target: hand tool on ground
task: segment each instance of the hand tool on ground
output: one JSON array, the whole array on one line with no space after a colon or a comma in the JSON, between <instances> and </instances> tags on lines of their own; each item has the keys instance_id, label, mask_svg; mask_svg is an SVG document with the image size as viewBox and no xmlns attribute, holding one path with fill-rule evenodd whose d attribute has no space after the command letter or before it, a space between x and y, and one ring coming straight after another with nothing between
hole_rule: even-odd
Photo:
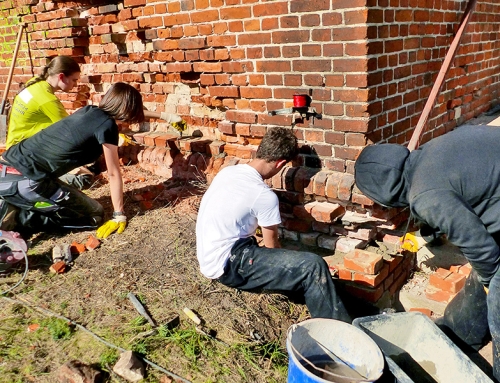
<instances>
[{"instance_id":1,"label":"hand tool on ground","mask_svg":"<svg viewBox=\"0 0 500 383\"><path fill-rule=\"evenodd\" d=\"M133 293L129 292L127 296L127 297L132 303L141 316L143 316L153 328L157 328L157 325L152 318L147 312L143 305L142 304L136 297Z\"/></svg>"},{"instance_id":2,"label":"hand tool on ground","mask_svg":"<svg viewBox=\"0 0 500 383\"><path fill-rule=\"evenodd\" d=\"M64 245L55 245L52 251L52 259L53 263L55 263L59 261L64 261L67 265L71 264L73 260L71 252L71 245L67 244L62 244Z\"/></svg>"},{"instance_id":3,"label":"hand tool on ground","mask_svg":"<svg viewBox=\"0 0 500 383\"><path fill-rule=\"evenodd\" d=\"M130 342L137 338L142 338L153 335L157 333L159 327L152 318L147 312L145 308L142 304L136 297L133 293L128 293L127 297L132 303L141 316L144 317L153 328L152 330L140 333L130 340ZM165 324L163 326L164 328L171 329L175 327L179 324L179 317L180 316L176 315Z\"/></svg>"},{"instance_id":4,"label":"hand tool on ground","mask_svg":"<svg viewBox=\"0 0 500 383\"><path fill-rule=\"evenodd\" d=\"M15 66L17 60L17 56L21 42L22 35L26 25L25 23L20 23L16 44L13 54L12 61L9 73L7 78L7 82L5 86L4 92L0 106L0 145L5 145L6 140L7 128L7 117L4 113L5 107L6 104Z\"/></svg>"},{"instance_id":5,"label":"hand tool on ground","mask_svg":"<svg viewBox=\"0 0 500 383\"><path fill-rule=\"evenodd\" d=\"M227 346L228 346L226 343L220 340L215 337L216 332L213 330L207 329L198 316L190 309L186 307L182 311L196 324L195 329L197 332L211 339Z\"/></svg>"}]
</instances>

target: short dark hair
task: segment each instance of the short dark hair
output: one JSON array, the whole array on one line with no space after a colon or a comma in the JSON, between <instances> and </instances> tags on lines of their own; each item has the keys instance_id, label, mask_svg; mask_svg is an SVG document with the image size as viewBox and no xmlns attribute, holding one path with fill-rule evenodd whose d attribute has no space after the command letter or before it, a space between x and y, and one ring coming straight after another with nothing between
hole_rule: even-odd
<instances>
[{"instance_id":1,"label":"short dark hair","mask_svg":"<svg viewBox=\"0 0 500 383\"><path fill-rule=\"evenodd\" d=\"M142 96L139 91L130 85L120 82L119 82L112 85L103 97L98 107L115 119L135 123L144 121L144 116Z\"/></svg>"},{"instance_id":2,"label":"short dark hair","mask_svg":"<svg viewBox=\"0 0 500 383\"><path fill-rule=\"evenodd\" d=\"M268 162L276 161L284 159L290 161L296 158L298 154L298 146L297 139L292 130L288 128L278 127L270 128L264 136L261 143L257 149L256 158L265 160Z\"/></svg>"}]
</instances>

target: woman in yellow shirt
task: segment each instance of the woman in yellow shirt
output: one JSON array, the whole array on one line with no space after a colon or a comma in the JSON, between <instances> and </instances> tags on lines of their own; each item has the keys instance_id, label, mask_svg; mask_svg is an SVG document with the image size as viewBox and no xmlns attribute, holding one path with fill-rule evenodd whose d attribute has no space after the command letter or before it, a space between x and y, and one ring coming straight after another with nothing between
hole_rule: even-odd
<instances>
[{"instance_id":1,"label":"woman in yellow shirt","mask_svg":"<svg viewBox=\"0 0 500 383\"><path fill-rule=\"evenodd\" d=\"M40 75L29 80L22 91L16 96L10 113L6 149L20 142L52 124L60 120L68 115L61 102L54 93L57 91L69 92L74 86L76 86L80 76L80 69L79 65L73 58L66 56L58 56L51 60L51 62L45 67Z\"/></svg>"},{"instance_id":2,"label":"woman in yellow shirt","mask_svg":"<svg viewBox=\"0 0 500 383\"><path fill-rule=\"evenodd\" d=\"M78 63L72 58L68 56L57 56L45 67L40 75L29 80L22 91L16 96L10 113L6 145L7 149L32 136L42 130L68 116L61 102L54 93L58 91L69 92L77 85L81 71ZM94 179L94 174L85 167L80 167L69 173L61 176L61 180L79 189L84 189L90 186Z\"/></svg>"}]
</instances>

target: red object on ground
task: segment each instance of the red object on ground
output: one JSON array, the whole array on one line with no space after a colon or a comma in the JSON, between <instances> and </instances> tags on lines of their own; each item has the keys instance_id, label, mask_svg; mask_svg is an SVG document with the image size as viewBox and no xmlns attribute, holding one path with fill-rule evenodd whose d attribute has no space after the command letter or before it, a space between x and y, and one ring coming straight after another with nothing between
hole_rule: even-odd
<instances>
[{"instance_id":1,"label":"red object on ground","mask_svg":"<svg viewBox=\"0 0 500 383\"><path fill-rule=\"evenodd\" d=\"M85 247L89 250L93 250L97 248L100 244L100 242L98 239L91 235L88 239L86 243L85 242Z\"/></svg>"}]
</instances>

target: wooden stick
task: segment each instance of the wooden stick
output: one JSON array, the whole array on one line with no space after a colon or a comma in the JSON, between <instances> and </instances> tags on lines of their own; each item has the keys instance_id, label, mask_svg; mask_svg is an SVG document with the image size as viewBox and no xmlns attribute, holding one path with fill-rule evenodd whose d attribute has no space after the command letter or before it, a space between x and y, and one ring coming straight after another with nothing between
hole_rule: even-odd
<instances>
[{"instance_id":1,"label":"wooden stick","mask_svg":"<svg viewBox=\"0 0 500 383\"><path fill-rule=\"evenodd\" d=\"M26 23L22 23L18 26L20 27L18 33L16 44L11 65L7 80L6 86L4 92L4 93L0 107L0 114L4 114L5 105L6 103L9 90L13 75L14 70L21 41L23 31L26 26Z\"/></svg>"}]
</instances>

